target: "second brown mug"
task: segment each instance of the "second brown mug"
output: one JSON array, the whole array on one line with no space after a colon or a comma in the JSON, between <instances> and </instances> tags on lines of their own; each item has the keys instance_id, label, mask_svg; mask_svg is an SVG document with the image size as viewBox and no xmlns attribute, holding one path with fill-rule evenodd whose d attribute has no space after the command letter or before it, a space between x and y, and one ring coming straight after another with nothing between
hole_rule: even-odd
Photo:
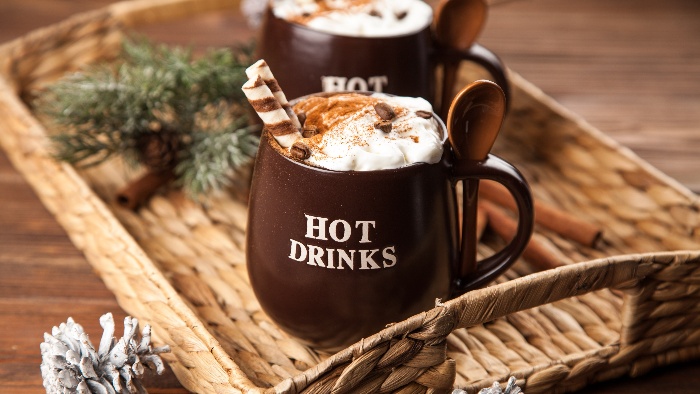
<instances>
[{"instance_id":1,"label":"second brown mug","mask_svg":"<svg viewBox=\"0 0 700 394\"><path fill-rule=\"evenodd\" d=\"M346 36L319 31L275 16L269 6L264 16L260 32L257 57L265 60L275 72L275 76L288 97L299 97L318 92L351 91L367 91L382 92L401 96L422 97L438 108L436 101L436 67L448 62L463 61L473 62L483 67L509 97L509 86L504 66L498 56L483 46L475 43L465 50L450 49L438 44L432 32L430 23L414 33L383 37L366 37ZM456 86L441 86L442 90L454 91ZM445 114L447 108L443 108L436 113Z\"/></svg>"}]
</instances>

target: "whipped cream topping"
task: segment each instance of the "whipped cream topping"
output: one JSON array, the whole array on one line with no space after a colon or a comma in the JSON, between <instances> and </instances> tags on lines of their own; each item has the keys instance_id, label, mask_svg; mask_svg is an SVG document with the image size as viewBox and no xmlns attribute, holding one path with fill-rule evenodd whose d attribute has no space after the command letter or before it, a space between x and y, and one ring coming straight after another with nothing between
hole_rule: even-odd
<instances>
[{"instance_id":1,"label":"whipped cream topping","mask_svg":"<svg viewBox=\"0 0 700 394\"><path fill-rule=\"evenodd\" d=\"M301 24L313 29L333 34L360 37L382 37L403 35L416 32L427 26L432 21L432 8L421 0L272 0L271 4L275 16L292 22Z\"/></svg>"},{"instance_id":2,"label":"whipped cream topping","mask_svg":"<svg viewBox=\"0 0 700 394\"><path fill-rule=\"evenodd\" d=\"M304 162L311 165L337 171L366 171L397 168L417 163L437 163L441 158L446 136L433 116L431 104L421 98L388 96L380 93L375 93L370 96L352 93L344 93L325 97L311 97L303 100L294 106L294 112L305 115L304 129L311 129L319 133L311 137L299 140L310 150L310 155ZM383 119L375 107L378 103L384 103L393 109L393 117L389 120ZM387 122L391 125L387 133Z\"/></svg>"}]
</instances>

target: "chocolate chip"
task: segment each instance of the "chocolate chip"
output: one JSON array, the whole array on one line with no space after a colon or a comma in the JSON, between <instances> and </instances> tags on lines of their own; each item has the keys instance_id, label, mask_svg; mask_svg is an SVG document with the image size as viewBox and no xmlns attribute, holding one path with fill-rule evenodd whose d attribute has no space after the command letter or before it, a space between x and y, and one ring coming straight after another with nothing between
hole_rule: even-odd
<instances>
[{"instance_id":1,"label":"chocolate chip","mask_svg":"<svg viewBox=\"0 0 700 394\"><path fill-rule=\"evenodd\" d=\"M369 12L370 17L371 16L381 18L382 16L380 12L374 9Z\"/></svg>"},{"instance_id":2,"label":"chocolate chip","mask_svg":"<svg viewBox=\"0 0 700 394\"><path fill-rule=\"evenodd\" d=\"M303 126L304 126L307 117L305 112L301 112L297 114L297 117L302 127Z\"/></svg>"},{"instance_id":3,"label":"chocolate chip","mask_svg":"<svg viewBox=\"0 0 700 394\"><path fill-rule=\"evenodd\" d=\"M375 110L377 114L381 119L386 120L391 120L395 118L396 116L395 112L392 107L387 104L383 102L378 102L374 107Z\"/></svg>"},{"instance_id":4,"label":"chocolate chip","mask_svg":"<svg viewBox=\"0 0 700 394\"><path fill-rule=\"evenodd\" d=\"M404 19L407 15L408 12L407 11L403 11L401 12L395 14L395 15L398 20L400 20Z\"/></svg>"},{"instance_id":5,"label":"chocolate chip","mask_svg":"<svg viewBox=\"0 0 700 394\"><path fill-rule=\"evenodd\" d=\"M389 121L385 120L383 121L379 121L374 124L375 128L380 130L385 133L390 133L392 129L392 123Z\"/></svg>"},{"instance_id":6,"label":"chocolate chip","mask_svg":"<svg viewBox=\"0 0 700 394\"><path fill-rule=\"evenodd\" d=\"M319 131L317 127L313 125L306 125L308 126L304 126L302 132L302 136L305 138L309 138L319 134Z\"/></svg>"},{"instance_id":7,"label":"chocolate chip","mask_svg":"<svg viewBox=\"0 0 700 394\"><path fill-rule=\"evenodd\" d=\"M420 110L415 112L418 117L420 117L425 119L429 119L433 117L433 116L432 112Z\"/></svg>"},{"instance_id":8,"label":"chocolate chip","mask_svg":"<svg viewBox=\"0 0 700 394\"><path fill-rule=\"evenodd\" d=\"M310 149L306 145L299 141L296 141L290 149L290 153L293 158L300 160L305 160L310 157L311 153Z\"/></svg>"}]
</instances>

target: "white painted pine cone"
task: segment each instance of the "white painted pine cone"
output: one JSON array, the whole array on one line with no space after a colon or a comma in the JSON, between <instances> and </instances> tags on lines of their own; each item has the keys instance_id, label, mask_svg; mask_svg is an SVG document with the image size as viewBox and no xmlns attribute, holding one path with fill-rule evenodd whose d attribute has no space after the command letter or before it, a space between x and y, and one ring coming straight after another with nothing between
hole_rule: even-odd
<instances>
[{"instance_id":1,"label":"white painted pine cone","mask_svg":"<svg viewBox=\"0 0 700 394\"><path fill-rule=\"evenodd\" d=\"M108 313L100 317L100 323L104 331L98 349L94 348L82 327L69 317L65 323L53 328L51 334L44 333L44 342L40 345L42 356L41 370L44 386L48 394L69 393L99 394L128 393L147 393L140 381L146 368L153 369L159 374L163 373L164 365L158 354L171 351L168 346L153 349L150 345L151 337L151 328L147 324L143 329L140 342L137 340L138 320L130 317L124 318L124 336L118 340L114 338L115 326L112 314Z\"/></svg>"},{"instance_id":2,"label":"white painted pine cone","mask_svg":"<svg viewBox=\"0 0 700 394\"><path fill-rule=\"evenodd\" d=\"M511 376L508 381L506 385L505 389L501 389L499 382L494 382L492 386L488 388L481 389L478 394L519 394L523 393L519 386L516 385L516 378L513 376ZM454 389L451 394L467 394L465 390L459 389Z\"/></svg>"}]
</instances>

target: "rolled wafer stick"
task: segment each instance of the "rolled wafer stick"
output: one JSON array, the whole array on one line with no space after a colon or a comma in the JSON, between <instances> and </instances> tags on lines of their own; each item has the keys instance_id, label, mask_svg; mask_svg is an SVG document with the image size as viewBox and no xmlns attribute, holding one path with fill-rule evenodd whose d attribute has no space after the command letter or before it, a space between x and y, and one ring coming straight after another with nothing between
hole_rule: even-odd
<instances>
[{"instance_id":1,"label":"rolled wafer stick","mask_svg":"<svg viewBox=\"0 0 700 394\"><path fill-rule=\"evenodd\" d=\"M535 223L555 232L563 237L589 247L596 247L597 243L601 240L603 230L594 224L577 217L553 206L545 203L540 200L534 200ZM491 181L484 181L480 183L480 188L479 192L480 196L497 204L505 207L512 211L516 210L515 201L506 188L499 184Z\"/></svg>"},{"instance_id":2,"label":"rolled wafer stick","mask_svg":"<svg viewBox=\"0 0 700 394\"><path fill-rule=\"evenodd\" d=\"M269 88L264 82L261 76L257 75L256 79L250 79L243 85L242 89L251 105L263 122L266 128L283 148L289 148L298 140L302 138L300 130L295 126L288 115L274 96Z\"/></svg>"},{"instance_id":3,"label":"rolled wafer stick","mask_svg":"<svg viewBox=\"0 0 700 394\"><path fill-rule=\"evenodd\" d=\"M575 262L565 255L543 236L535 233L532 236L522 256L533 265L541 269L550 269L574 263ZM499 237L508 242L514 237L517 231L517 221L511 217L497 206L489 201L479 200L479 207L486 212L488 219L488 225Z\"/></svg>"},{"instance_id":4,"label":"rolled wafer stick","mask_svg":"<svg viewBox=\"0 0 700 394\"><path fill-rule=\"evenodd\" d=\"M277 101L285 111L296 128L301 128L301 124L296 114L293 110L286 97L286 96L280 87L271 70L263 58L261 59L246 69L246 74L249 79L256 80L258 76L261 77L264 82L268 87Z\"/></svg>"}]
</instances>

